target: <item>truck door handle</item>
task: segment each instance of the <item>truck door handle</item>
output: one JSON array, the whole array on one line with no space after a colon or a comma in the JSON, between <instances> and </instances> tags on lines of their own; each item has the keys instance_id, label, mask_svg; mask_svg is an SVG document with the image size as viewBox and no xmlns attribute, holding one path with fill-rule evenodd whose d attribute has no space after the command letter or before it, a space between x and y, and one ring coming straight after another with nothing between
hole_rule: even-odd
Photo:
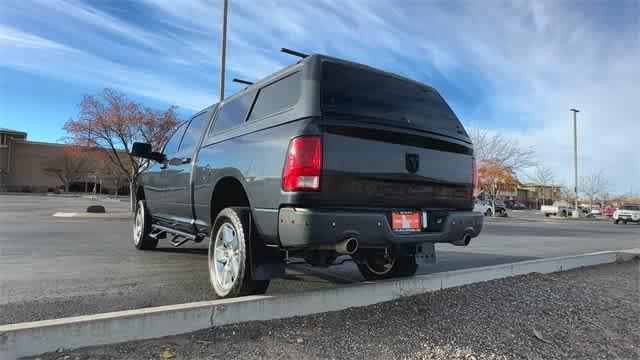
<instances>
[{"instance_id":1,"label":"truck door handle","mask_svg":"<svg viewBox=\"0 0 640 360\"><path fill-rule=\"evenodd\" d=\"M189 157L184 157L182 158L172 158L169 162L170 165L179 165L186 164L191 162L191 158Z\"/></svg>"}]
</instances>

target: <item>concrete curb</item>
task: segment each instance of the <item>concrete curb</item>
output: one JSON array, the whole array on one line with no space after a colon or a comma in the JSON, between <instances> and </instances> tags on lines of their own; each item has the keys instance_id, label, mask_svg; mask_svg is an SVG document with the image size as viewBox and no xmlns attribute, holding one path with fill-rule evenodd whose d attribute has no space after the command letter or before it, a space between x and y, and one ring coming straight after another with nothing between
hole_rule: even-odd
<instances>
[{"instance_id":1,"label":"concrete curb","mask_svg":"<svg viewBox=\"0 0 640 360\"><path fill-rule=\"evenodd\" d=\"M360 307L404 297L473 283L532 273L549 273L596 265L630 260L640 256L640 248L620 251L609 251L580 255L527 261L501 265L468 269L390 280L374 283L363 283L335 288L281 296L257 296L183 304L41 321L0 326L0 359L13 359L19 357L36 355L57 350L154 338L190 332L215 326L259 320L277 319L345 309L351 307Z\"/></svg>"}]
</instances>

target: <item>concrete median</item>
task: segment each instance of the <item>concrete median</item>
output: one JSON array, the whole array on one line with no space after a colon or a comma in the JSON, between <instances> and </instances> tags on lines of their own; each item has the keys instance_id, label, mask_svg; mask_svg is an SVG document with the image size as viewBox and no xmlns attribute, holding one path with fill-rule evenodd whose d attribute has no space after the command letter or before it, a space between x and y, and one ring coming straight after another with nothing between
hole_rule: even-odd
<instances>
[{"instance_id":1,"label":"concrete median","mask_svg":"<svg viewBox=\"0 0 640 360\"><path fill-rule=\"evenodd\" d=\"M530 273L549 273L583 267L629 260L640 255L640 248L622 251L609 251L573 256L535 260L485 267L430 274L401 279L395 279L373 283L362 283L324 290L318 290L297 294L277 296L255 296L223 300L217 300L91 315L0 326L0 360L11 359L54 351L60 348L73 348L161 337L194 331L215 326L250 321L284 318L345 309L351 307L359 307L392 300L398 298L468 284Z\"/></svg>"}]
</instances>

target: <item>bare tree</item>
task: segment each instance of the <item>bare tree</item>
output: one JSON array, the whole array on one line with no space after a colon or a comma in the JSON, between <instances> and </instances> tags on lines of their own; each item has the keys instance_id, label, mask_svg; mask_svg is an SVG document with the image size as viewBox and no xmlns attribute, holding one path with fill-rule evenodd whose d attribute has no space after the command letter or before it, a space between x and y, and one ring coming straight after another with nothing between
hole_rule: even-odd
<instances>
[{"instance_id":1,"label":"bare tree","mask_svg":"<svg viewBox=\"0 0 640 360\"><path fill-rule=\"evenodd\" d=\"M599 196L603 195L606 191L607 185L607 181L603 171L601 170L595 172L590 175L581 177L580 180L580 187L581 191L589 200L591 207L595 199Z\"/></svg>"},{"instance_id":2,"label":"bare tree","mask_svg":"<svg viewBox=\"0 0 640 360\"><path fill-rule=\"evenodd\" d=\"M134 142L143 142L151 144L154 151L159 151L165 142L171 130L179 123L175 113L176 108L172 106L163 111L158 111L147 108L127 98L123 93L110 89L105 89L99 96L85 95L80 105L80 113L78 119L72 119L66 122L64 128L75 143L93 147L99 147L107 149L106 153L111 161L125 173L129 182L131 209L133 210L137 179L140 172L148 166L149 161L136 158L130 155L130 151Z\"/></svg>"},{"instance_id":3,"label":"bare tree","mask_svg":"<svg viewBox=\"0 0 640 360\"><path fill-rule=\"evenodd\" d=\"M516 139L509 138L498 132L493 132L473 127L469 133L473 143L474 149L474 155L478 165L478 169L480 176L480 182L485 184L483 191L488 194L495 210L495 202L500 191L499 192L494 184L505 184L510 188L517 188L517 173L537 164L535 153L532 147L525 148L521 146Z\"/></svg>"},{"instance_id":4,"label":"bare tree","mask_svg":"<svg viewBox=\"0 0 640 360\"><path fill-rule=\"evenodd\" d=\"M127 174L117 165L111 161L106 151L107 150L99 150L95 157L95 173L99 178L104 179L110 182L114 189L114 195L118 196L119 192L119 188L127 182Z\"/></svg>"},{"instance_id":5,"label":"bare tree","mask_svg":"<svg viewBox=\"0 0 640 360\"><path fill-rule=\"evenodd\" d=\"M537 185L537 207L540 208L540 198L543 198L543 206L544 204L544 187L548 186L552 186L554 181L554 174L550 168L542 164L536 164L531 172L526 175L527 180ZM553 198L553 188L551 191Z\"/></svg>"},{"instance_id":6,"label":"bare tree","mask_svg":"<svg viewBox=\"0 0 640 360\"><path fill-rule=\"evenodd\" d=\"M51 159L45 164L44 171L50 174L57 176L64 186L64 191L68 193L70 183L81 175L86 173L88 169L88 158L86 150L81 148L81 147L68 145L63 148L63 155L62 159L58 158Z\"/></svg>"},{"instance_id":7,"label":"bare tree","mask_svg":"<svg viewBox=\"0 0 640 360\"><path fill-rule=\"evenodd\" d=\"M527 179L533 183L541 185L553 185L554 179L554 175L552 170L548 167L542 164L538 164L533 167L533 171L529 174L527 174Z\"/></svg>"},{"instance_id":8,"label":"bare tree","mask_svg":"<svg viewBox=\"0 0 640 360\"><path fill-rule=\"evenodd\" d=\"M492 132L474 127L469 133L473 143L475 157L478 162L487 161L498 162L496 165L502 168L508 168L517 172L536 165L537 163L535 153L532 147L522 147L515 138L509 138L498 132Z\"/></svg>"}]
</instances>

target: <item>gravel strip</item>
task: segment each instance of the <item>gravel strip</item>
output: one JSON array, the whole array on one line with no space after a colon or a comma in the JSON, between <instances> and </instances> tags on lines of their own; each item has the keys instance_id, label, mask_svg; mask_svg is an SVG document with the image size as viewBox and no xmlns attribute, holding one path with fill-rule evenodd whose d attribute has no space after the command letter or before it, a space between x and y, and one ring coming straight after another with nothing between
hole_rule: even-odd
<instances>
[{"instance_id":1,"label":"gravel strip","mask_svg":"<svg viewBox=\"0 0 640 360\"><path fill-rule=\"evenodd\" d=\"M46 354L41 359L234 359L544 359L640 359L640 260L622 264L611 264L547 275L535 274L465 286L417 296L371 306L296 318L230 325L179 336Z\"/></svg>"}]
</instances>

